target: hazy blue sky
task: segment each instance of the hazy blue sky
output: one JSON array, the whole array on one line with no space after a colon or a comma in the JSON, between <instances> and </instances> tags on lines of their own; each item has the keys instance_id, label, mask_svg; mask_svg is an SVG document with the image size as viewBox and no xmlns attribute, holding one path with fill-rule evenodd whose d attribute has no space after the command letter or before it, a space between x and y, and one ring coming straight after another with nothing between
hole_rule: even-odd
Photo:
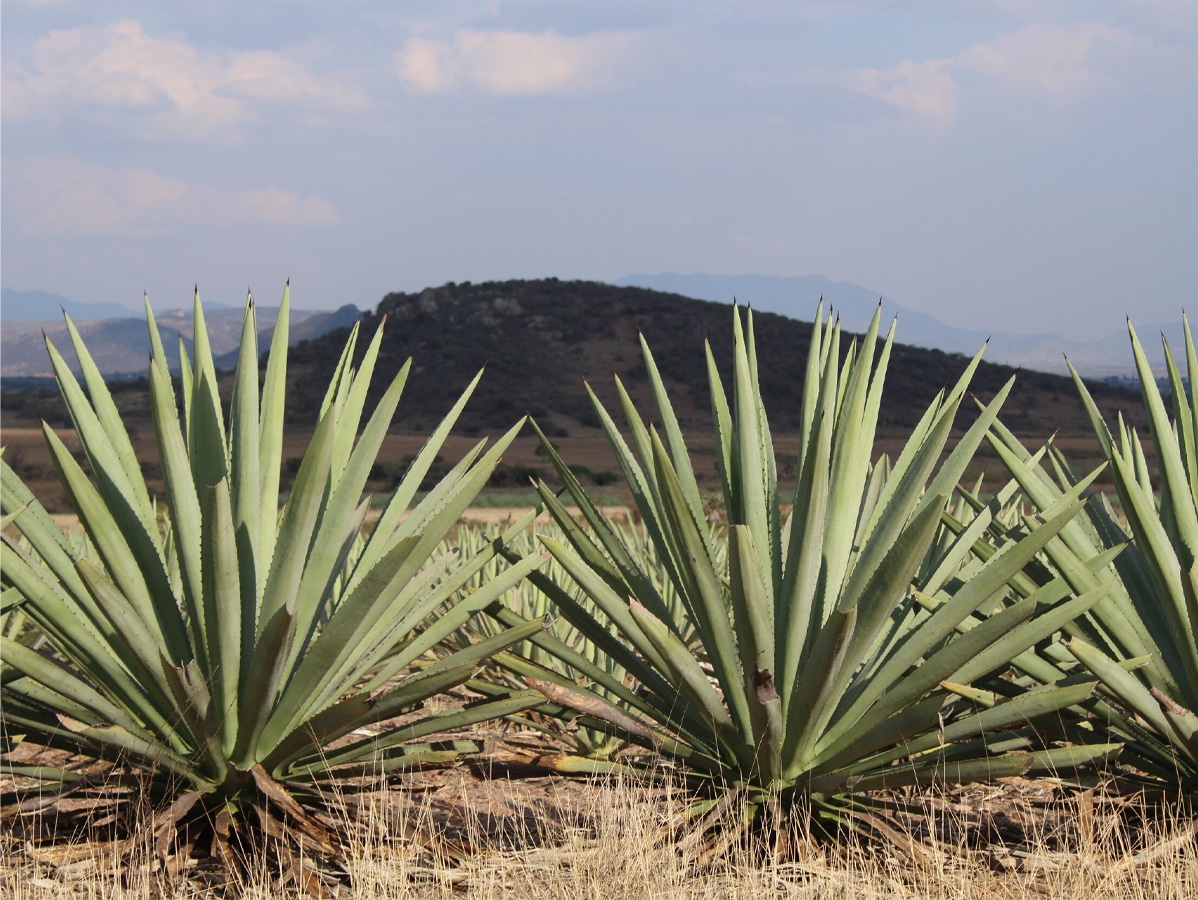
<instances>
[{"instance_id":1,"label":"hazy blue sky","mask_svg":"<svg viewBox=\"0 0 1198 900\"><path fill-rule=\"evenodd\" d=\"M1060 330L1080 339L1120 329L1125 311L1141 322L1173 321L1196 294L1198 260L1198 3L829 3L100 3L4 1L2 8L2 277L5 288L51 290L77 300L131 302L146 288L157 307L183 305L196 281L207 299L236 304L249 284L262 302L274 302L289 275L298 305L372 307L386 291L457 281L549 276L609 279L634 272L814 274L856 282L954 325L1005 331Z\"/></svg>"}]
</instances>

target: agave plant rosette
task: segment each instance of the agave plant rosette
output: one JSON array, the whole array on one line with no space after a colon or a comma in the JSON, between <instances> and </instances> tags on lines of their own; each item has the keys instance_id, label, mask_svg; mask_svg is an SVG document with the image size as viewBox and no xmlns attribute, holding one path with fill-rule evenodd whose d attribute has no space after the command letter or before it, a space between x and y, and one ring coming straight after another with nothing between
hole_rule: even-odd
<instances>
[{"instance_id":1,"label":"agave plant rosette","mask_svg":"<svg viewBox=\"0 0 1198 900\"><path fill-rule=\"evenodd\" d=\"M469 557L433 552L491 474L519 426L487 448L481 441L417 504L416 491L473 388L472 384L428 440L364 540L361 536L369 502L362 499L367 476L396 410L411 364L403 365L369 416L363 415L382 336L381 326L355 367L356 326L345 347L284 509L278 510L289 300L285 292L261 387L253 301L248 301L227 417L197 294L193 359L182 353L181 397L177 397L152 313L146 308L153 350L148 386L164 490L160 514L112 398L76 330L67 322L83 376L82 386L52 344L48 351L92 478L49 426L44 429L49 453L95 553L78 553L8 465L2 467L4 608L18 605L48 639L41 651L3 635L3 724L6 747L23 740L148 773L155 797L176 799L170 818L176 822L189 810L225 810L223 835L242 826L238 810L253 804L268 834L276 817L298 825L319 851L331 851L331 836L291 796L299 785L352 774L385 772L478 748L466 741L428 741L429 736L544 702L534 690L512 690L475 703L409 716L401 727L373 727L421 708L424 701L469 680L483 659L541 629L534 621L413 669L409 666L540 564L536 558L505 568L468 596L459 590L495 556L488 544ZM79 779L73 771L17 763L5 755L5 772L41 778L50 788ZM9 539L10 524L28 543Z\"/></svg>"},{"instance_id":2,"label":"agave plant rosette","mask_svg":"<svg viewBox=\"0 0 1198 900\"><path fill-rule=\"evenodd\" d=\"M1127 743L1128 774L1147 779L1156 787L1198 793L1198 582L1198 407L1165 340L1164 345L1172 416L1131 322L1127 323L1160 474L1155 484L1148 463L1150 456L1136 430L1119 417L1114 433L1107 425L1080 376L1073 375L1110 468L1119 504L1117 511L1103 495L1089 498L1086 517L1078 519L1045 549L1048 560L1082 590L1101 581L1110 585L1109 598L1067 628L1067 654L1053 661L1065 672L1074 673L1078 660L1099 680L1106 703L1092 721ZM1048 453L1051 473L1007 430L997 425L991 440L1028 498L1041 506L1051 504L1078 479L1061 453ZM1093 573L1077 565L1079 557L1128 545L1109 565ZM1198 360L1187 319L1183 321L1189 385L1198 374Z\"/></svg>"},{"instance_id":3,"label":"agave plant rosette","mask_svg":"<svg viewBox=\"0 0 1198 900\"><path fill-rule=\"evenodd\" d=\"M760 387L751 316L735 311L732 395L728 396L708 347L716 455L728 528L726 556L714 543L685 441L648 345L642 337L645 364L656 403L656 426L648 425L617 377L616 389L630 436L626 438L593 392L592 399L655 548L698 634L698 653L680 639L677 624L627 544L603 517L543 434L543 445L588 527L582 528L550 488L540 484L541 498L567 536L565 541L542 535L541 542L588 596L584 605L537 573L531 576L572 624L615 658L637 683L633 690L594 669L585 673L613 702L573 681L541 675L585 697L589 722L620 731L680 763L700 785L741 789L754 809L809 799L822 815L836 818L855 808L861 792L904 785L971 781L1103 759L1117 748L1034 748L1025 725L1084 699L1093 684L1052 685L976 706L951 688L1008 665L1010 660L1102 597L1102 587L1078 597L1061 578L1008 605L1009 584L1079 510L1081 486L1044 513L1030 532L960 576L987 524L983 515L962 534L943 538L945 504L1012 385L1005 386L940 462L980 353L955 385L934 400L893 464L873 457L873 443L894 331L879 341L877 314L864 338L842 351L839 323L823 322L821 306L807 364L795 493L787 516L777 481L774 448ZM962 633L957 627L977 610L999 610L982 625ZM533 638L549 648L551 636Z\"/></svg>"}]
</instances>

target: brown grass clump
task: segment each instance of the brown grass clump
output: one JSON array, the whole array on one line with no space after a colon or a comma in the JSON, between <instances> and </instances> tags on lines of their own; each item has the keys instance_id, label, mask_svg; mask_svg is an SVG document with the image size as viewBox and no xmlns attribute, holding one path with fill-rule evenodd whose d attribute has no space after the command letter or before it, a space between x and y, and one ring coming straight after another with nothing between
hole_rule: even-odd
<instances>
[{"instance_id":1,"label":"brown grass clump","mask_svg":"<svg viewBox=\"0 0 1198 900\"><path fill-rule=\"evenodd\" d=\"M9 819L0 851L0 895L15 900L91 897L113 900L171 900L195 897L263 898L306 894L368 899L517 897L521 900L763 898L948 900L952 898L1113 898L1187 900L1198 895L1198 824L1178 806L1156 805L1100 793L1066 794L1057 783L1024 781L887 798L886 838L864 818L831 842L794 835L788 860L775 858L747 833L715 855L686 820L687 795L675 786L606 781L586 783L557 778L489 779L466 767L405 777L395 784L343 794L331 804L348 839L341 881L307 882L274 878L263 864L240 884L222 882L218 866L200 854L155 855L148 828L132 827L120 840L107 837L103 823L56 840L30 839L48 824Z\"/></svg>"}]
</instances>

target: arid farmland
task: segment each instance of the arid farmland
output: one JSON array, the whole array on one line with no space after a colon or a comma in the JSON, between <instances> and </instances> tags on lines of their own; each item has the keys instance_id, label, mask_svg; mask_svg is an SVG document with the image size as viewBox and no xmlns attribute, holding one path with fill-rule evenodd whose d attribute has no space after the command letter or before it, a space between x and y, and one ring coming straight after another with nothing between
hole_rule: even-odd
<instances>
[{"instance_id":1,"label":"arid farmland","mask_svg":"<svg viewBox=\"0 0 1198 900\"><path fill-rule=\"evenodd\" d=\"M1188 897L1198 873L1190 799L1198 785L1186 661L1198 658L1172 571L1177 551L1159 534L1198 534L1176 442L1157 455L1123 432L1118 441L1065 429L1048 455L1000 418L1010 382L964 413L977 363L969 363L912 424L884 422L883 376L891 347L872 334L842 358L835 323L811 331L809 381L797 390L793 431L770 430L749 316L734 312L731 378L712 377L712 428L697 427L697 400L682 418L648 349L636 397L616 383L626 431L597 391L592 423L547 413L485 438L458 405L425 436L391 432L410 364L372 390L382 333L363 349L354 330L311 428L284 428L285 371L255 366L248 320L238 371L220 376L201 347L180 380L154 362L148 382L109 393L93 369L86 394L61 367L64 406L48 417L79 425L45 437L23 402L4 421L4 881L11 894L34 898L83 888L128 897L294 892L320 896L575 896L1025 896L1063 893ZM1169 419L1153 385L1146 429L1159 439ZM1171 501L1157 509L1152 484L1162 479ZM1129 551L1126 531L1150 535ZM1194 429L1178 433L1192 456Z\"/></svg>"}]
</instances>

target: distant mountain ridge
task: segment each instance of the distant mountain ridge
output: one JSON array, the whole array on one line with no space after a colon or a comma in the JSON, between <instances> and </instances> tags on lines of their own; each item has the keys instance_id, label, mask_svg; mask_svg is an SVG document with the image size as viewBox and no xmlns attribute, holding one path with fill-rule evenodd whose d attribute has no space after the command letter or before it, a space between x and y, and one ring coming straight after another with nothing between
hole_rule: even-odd
<instances>
[{"instance_id":1,"label":"distant mountain ridge","mask_svg":"<svg viewBox=\"0 0 1198 900\"><path fill-rule=\"evenodd\" d=\"M821 296L838 311L846 328L863 331L880 300L886 319L898 315L897 339L909 345L971 355L988 339L987 360L1055 374L1067 374L1066 356L1084 377L1103 378L1134 374L1134 364L1126 329L1094 341L1077 341L1055 333L1028 334L961 329L950 326L924 313L904 308L879 292L848 282L834 282L820 275L801 276L719 275L662 273L628 275L610 282L615 285L643 287L716 302L730 302L733 297L756 308L809 322ZM1136 323L1137 331L1156 374L1164 374L1165 362L1160 335L1166 336L1175 355L1185 347L1180 315L1176 323Z\"/></svg>"},{"instance_id":2,"label":"distant mountain ridge","mask_svg":"<svg viewBox=\"0 0 1198 900\"><path fill-rule=\"evenodd\" d=\"M0 291L0 323L49 321L61 318L61 312L65 311L74 320L86 320L136 317L140 314L131 308L113 303L81 303L51 292L37 290L19 291L3 287Z\"/></svg>"},{"instance_id":3,"label":"distant mountain ridge","mask_svg":"<svg viewBox=\"0 0 1198 900\"><path fill-rule=\"evenodd\" d=\"M846 329L862 332L880 301L886 321L898 315L898 340L913 346L971 355L988 339L987 360L1043 372L1067 375L1066 357L1085 377L1120 380L1135 375L1127 330L1119 329L1096 341L1079 341L1054 333L1023 334L955 328L923 313L901 306L880 292L849 282L835 282L822 276L719 275L660 273L627 275L609 283L617 286L638 287L724 304L736 298L743 303L801 321L810 321L820 296L837 311ZM77 324L110 321L104 328L89 324L88 331L108 362L101 370L111 374L143 371L148 342L141 339L145 332L128 324L142 321L142 310L111 303L84 303L41 290L20 291L4 288L0 292L0 322L4 324L0 355L0 374L11 377L46 374L45 355L39 340L33 348L28 341L44 329L57 342L65 336L60 313L66 311ZM292 311L292 344L351 324L361 313L351 304L334 311ZM1177 321L1162 324L1134 323L1156 375L1166 372L1161 334L1167 339L1176 356L1185 351L1180 315ZM241 307L205 302L211 326L217 312L230 312L239 330ZM218 365L231 367L235 360L236 337L219 353ZM177 335L166 341L173 365L177 365ZM176 324L171 312L156 314L168 329ZM179 330L187 338L190 332L190 311L182 312L187 321ZM260 318L270 307L258 307Z\"/></svg>"},{"instance_id":4,"label":"distant mountain ridge","mask_svg":"<svg viewBox=\"0 0 1198 900\"><path fill-rule=\"evenodd\" d=\"M72 304L81 314L62 304L75 324L102 374L113 377L145 374L150 350L148 332L143 314L127 310L125 316L113 318L84 318L102 304ZM71 364L75 362L67 329L56 308L53 320L5 320L0 335L0 375L7 377L37 377L52 374L42 335L48 337ZM231 369L235 365L244 311L240 308L204 303L205 318L217 368ZM351 327L362 313L355 305L348 304L335 311L292 311L288 341L293 346L303 341L312 340L334 330ZM178 371L180 340L190 353L193 334L193 318L191 310L169 310L155 313L170 369ZM277 318L278 307L255 306L260 350L265 353Z\"/></svg>"}]
</instances>

